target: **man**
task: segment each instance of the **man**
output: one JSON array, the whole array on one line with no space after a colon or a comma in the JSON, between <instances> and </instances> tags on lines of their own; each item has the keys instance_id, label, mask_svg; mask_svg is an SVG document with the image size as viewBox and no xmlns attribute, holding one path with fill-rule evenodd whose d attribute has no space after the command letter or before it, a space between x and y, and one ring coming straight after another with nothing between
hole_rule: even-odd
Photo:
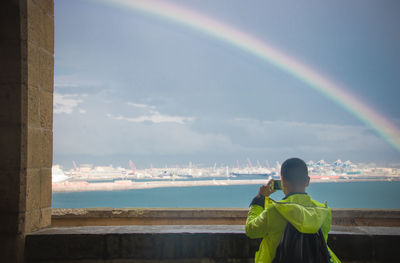
<instances>
[{"instance_id":1,"label":"man","mask_svg":"<svg viewBox=\"0 0 400 263\"><path fill-rule=\"evenodd\" d=\"M331 209L325 205L313 200L305 191L310 181L306 164L303 160L296 158L292 158L285 161L281 167L281 181L282 189L285 195L284 200L277 202L268 197L275 191L272 180L266 185L261 186L257 195L251 203L245 227L246 235L251 238L263 238L259 249L256 253L255 262L271 262L274 260L277 248L287 224L290 223L301 233L316 233L321 228L326 243L332 220ZM332 262L340 262L330 249L329 250Z\"/></svg>"}]
</instances>

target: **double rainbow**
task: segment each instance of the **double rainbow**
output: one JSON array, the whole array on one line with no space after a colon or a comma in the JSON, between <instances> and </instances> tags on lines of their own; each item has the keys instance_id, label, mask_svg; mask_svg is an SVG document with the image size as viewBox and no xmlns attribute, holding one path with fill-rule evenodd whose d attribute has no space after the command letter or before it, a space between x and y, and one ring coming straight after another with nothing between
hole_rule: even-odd
<instances>
[{"instance_id":1,"label":"double rainbow","mask_svg":"<svg viewBox=\"0 0 400 263\"><path fill-rule=\"evenodd\" d=\"M102 2L110 5L144 12L167 19L202 32L227 43L253 55L283 70L307 84L310 87L328 97L343 107L353 115L371 128L392 146L400 152L400 129L390 121L340 86L321 74L302 63L276 49L264 42L254 37L216 20L193 11L164 1L146 0L102 0Z\"/></svg>"}]
</instances>

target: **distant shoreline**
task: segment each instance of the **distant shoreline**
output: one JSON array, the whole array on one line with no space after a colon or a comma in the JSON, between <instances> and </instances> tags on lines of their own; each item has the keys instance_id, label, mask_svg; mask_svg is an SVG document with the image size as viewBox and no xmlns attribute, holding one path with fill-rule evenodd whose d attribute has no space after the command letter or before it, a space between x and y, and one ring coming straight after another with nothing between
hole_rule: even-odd
<instances>
[{"instance_id":1,"label":"distant shoreline","mask_svg":"<svg viewBox=\"0 0 400 263\"><path fill-rule=\"evenodd\" d=\"M139 182L128 180L119 180L112 182L91 183L84 181L54 183L52 183L52 189L53 193L79 192L96 191L116 191L121 190L144 189L162 188L179 187L217 186L246 185L261 185L267 183L266 179L233 180L232 180L211 180L189 181L153 181ZM400 178L394 178L393 180L383 179L313 179L310 183L330 183L353 182L363 182L386 181L400 181Z\"/></svg>"}]
</instances>

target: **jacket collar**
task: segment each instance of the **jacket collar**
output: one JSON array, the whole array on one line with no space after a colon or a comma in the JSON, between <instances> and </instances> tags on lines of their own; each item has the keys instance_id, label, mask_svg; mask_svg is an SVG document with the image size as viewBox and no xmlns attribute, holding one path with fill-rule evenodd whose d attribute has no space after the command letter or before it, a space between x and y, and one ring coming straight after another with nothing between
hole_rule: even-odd
<instances>
[{"instance_id":1,"label":"jacket collar","mask_svg":"<svg viewBox=\"0 0 400 263\"><path fill-rule=\"evenodd\" d=\"M287 199L289 196L297 194L309 195L307 193L303 192L290 192L292 193L288 193L282 200Z\"/></svg>"}]
</instances>

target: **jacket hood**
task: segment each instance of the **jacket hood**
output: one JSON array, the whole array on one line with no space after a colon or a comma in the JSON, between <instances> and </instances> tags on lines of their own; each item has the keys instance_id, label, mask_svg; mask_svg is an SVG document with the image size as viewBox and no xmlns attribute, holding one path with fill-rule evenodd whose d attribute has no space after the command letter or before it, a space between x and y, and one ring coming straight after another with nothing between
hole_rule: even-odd
<instances>
[{"instance_id":1,"label":"jacket hood","mask_svg":"<svg viewBox=\"0 0 400 263\"><path fill-rule=\"evenodd\" d=\"M272 204L282 216L294 226L299 232L306 233L316 233L321 227L323 223L330 214L330 209L325 205L317 203L321 206L319 206L306 194L296 194L290 196L287 198L278 202L273 202Z\"/></svg>"}]
</instances>

